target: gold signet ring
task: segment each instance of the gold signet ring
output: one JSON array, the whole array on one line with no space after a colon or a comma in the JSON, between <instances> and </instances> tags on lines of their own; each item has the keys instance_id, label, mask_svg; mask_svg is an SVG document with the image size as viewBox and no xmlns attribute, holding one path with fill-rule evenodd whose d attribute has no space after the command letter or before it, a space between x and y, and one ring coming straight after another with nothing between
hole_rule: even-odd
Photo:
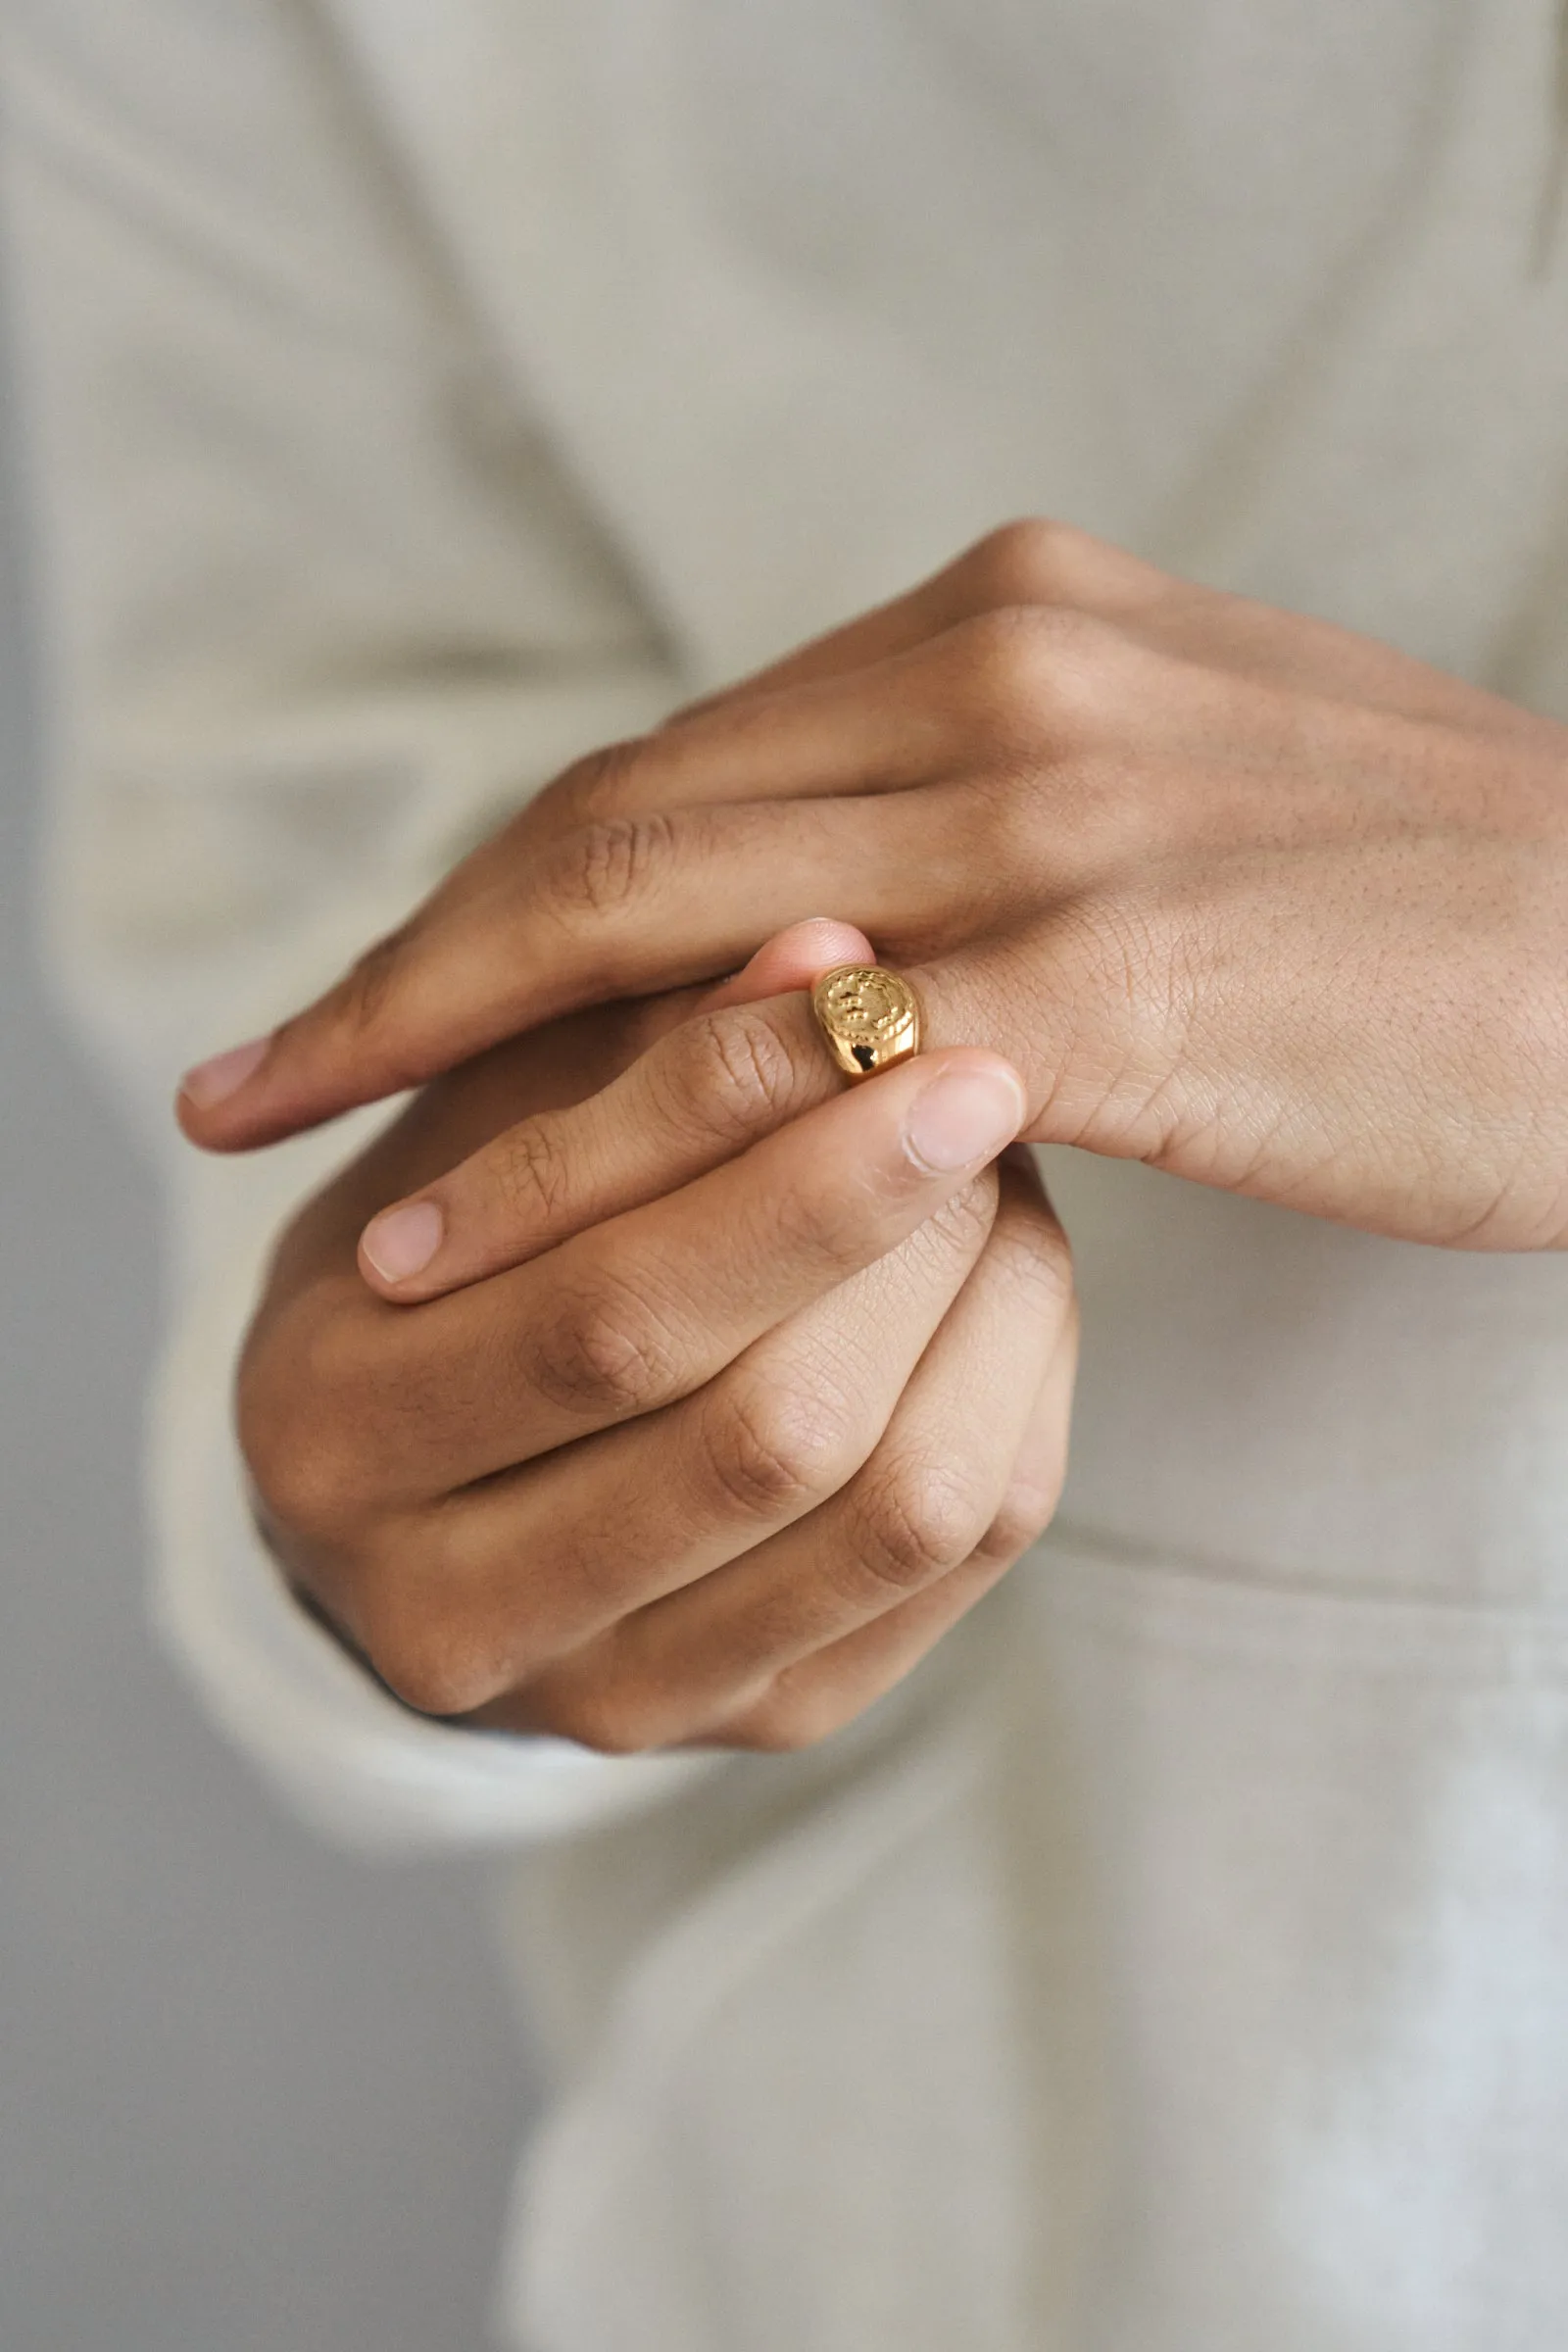
<instances>
[{"instance_id":1,"label":"gold signet ring","mask_svg":"<svg viewBox=\"0 0 1568 2352\"><path fill-rule=\"evenodd\" d=\"M817 979L811 991L812 1010L836 1063L850 1079L858 1081L919 1053L921 1038L920 1006L912 987L896 972L878 965L849 964L830 969Z\"/></svg>"}]
</instances>

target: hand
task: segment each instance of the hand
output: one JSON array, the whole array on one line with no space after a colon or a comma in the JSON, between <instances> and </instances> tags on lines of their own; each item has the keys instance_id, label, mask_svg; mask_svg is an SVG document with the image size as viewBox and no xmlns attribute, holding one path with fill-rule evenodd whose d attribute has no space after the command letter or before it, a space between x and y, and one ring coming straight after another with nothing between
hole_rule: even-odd
<instances>
[{"instance_id":1,"label":"hand","mask_svg":"<svg viewBox=\"0 0 1568 2352\"><path fill-rule=\"evenodd\" d=\"M593 1000L671 986L734 966L769 930L823 906L858 923L917 982L935 1041L988 1039L1024 1072L1030 1137L1143 1159L1189 1177L1410 1239L1486 1248L1560 1247L1568 1235L1568 731L1363 639L1188 585L1072 531L1021 524L995 536L930 584L660 732L583 762L451 877L413 920L277 1036L192 1076L182 1117L197 1142L243 1149L428 1075L501 1037Z\"/></svg>"},{"instance_id":2,"label":"hand","mask_svg":"<svg viewBox=\"0 0 1568 2352\"><path fill-rule=\"evenodd\" d=\"M422 1710L490 1725L552 1732L608 1751L695 1742L790 1748L831 1732L896 1682L1006 1568L1049 1519L1062 1476L1076 1331L1066 1248L1029 1163L987 1168L1022 1114L1016 1077L987 1053L939 1052L825 1102L746 1153L683 1184L676 1127L632 1171L611 1129L584 1136L575 1201L554 1197L549 1235L513 1250L514 1269L412 1309L386 1304L356 1272L355 1236L370 1211L481 1144L523 1106L548 1121L630 1062L648 1030L641 1008L612 1007L553 1024L432 1086L374 1147L310 1203L284 1238L240 1368L239 1420L265 1534L298 1585L402 1697ZM739 988L794 987L864 943L812 932L776 942ZM618 1212L595 1223L582 1204L614 1192ZM781 996L747 1009L760 1018L802 1001ZM650 1051L679 1057L677 1027Z\"/></svg>"}]
</instances>

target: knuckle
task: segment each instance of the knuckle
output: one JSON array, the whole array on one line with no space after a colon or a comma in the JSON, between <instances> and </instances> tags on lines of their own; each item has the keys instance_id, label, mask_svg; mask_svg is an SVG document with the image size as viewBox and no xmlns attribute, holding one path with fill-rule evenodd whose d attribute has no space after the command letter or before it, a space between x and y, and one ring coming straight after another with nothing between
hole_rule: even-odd
<instances>
[{"instance_id":1,"label":"knuckle","mask_svg":"<svg viewBox=\"0 0 1568 2352\"><path fill-rule=\"evenodd\" d=\"M679 1391L679 1368L673 1336L654 1308L626 1286L601 1277L563 1299L545 1326L533 1335L531 1372L533 1384L548 1402L570 1413L608 1422L634 1417L663 1403Z\"/></svg>"},{"instance_id":2,"label":"knuckle","mask_svg":"<svg viewBox=\"0 0 1568 2352\"><path fill-rule=\"evenodd\" d=\"M695 1015L678 1034L678 1049L670 1063L671 1111L677 1118L694 1124L702 1133L738 1145L782 1122L792 1109L800 1090L800 1075L789 1050L764 1012L748 1005Z\"/></svg>"},{"instance_id":3,"label":"knuckle","mask_svg":"<svg viewBox=\"0 0 1568 2352\"><path fill-rule=\"evenodd\" d=\"M1011 737L1021 719L1035 720L1050 710L1054 682L1054 641L1045 613L1024 605L993 607L954 632L953 651L959 664L961 690L975 721Z\"/></svg>"},{"instance_id":4,"label":"knuckle","mask_svg":"<svg viewBox=\"0 0 1568 2352\"><path fill-rule=\"evenodd\" d=\"M316 1003L281 1022L274 1032L272 1053L285 1060L297 1055L307 1059L324 1044L338 1052L374 1041L381 1030L397 1031L407 994L413 948L420 930L417 916L367 947L348 969Z\"/></svg>"},{"instance_id":5,"label":"knuckle","mask_svg":"<svg viewBox=\"0 0 1568 2352\"><path fill-rule=\"evenodd\" d=\"M1068 527L1040 516L1014 518L984 535L963 560L976 602L984 609L1044 603L1061 595L1071 571L1074 543L1083 537Z\"/></svg>"},{"instance_id":6,"label":"knuckle","mask_svg":"<svg viewBox=\"0 0 1568 2352\"><path fill-rule=\"evenodd\" d=\"M356 1035L368 1035L390 1017L406 973L415 928L410 922L374 942L356 960L332 993L329 1003L332 1013Z\"/></svg>"},{"instance_id":7,"label":"knuckle","mask_svg":"<svg viewBox=\"0 0 1568 2352\"><path fill-rule=\"evenodd\" d=\"M1038 1540L1050 1524L1057 1504L1065 1466L1064 1453L1061 1468L1054 1473L1047 1488L1035 1482L1016 1483L1007 1490L973 1550L977 1565L1009 1566Z\"/></svg>"},{"instance_id":8,"label":"knuckle","mask_svg":"<svg viewBox=\"0 0 1568 2352\"><path fill-rule=\"evenodd\" d=\"M996 1223L1000 1188L994 1167L987 1167L959 1190L947 1196L909 1239L912 1246L930 1248L943 1261L973 1259L984 1246Z\"/></svg>"},{"instance_id":9,"label":"knuckle","mask_svg":"<svg viewBox=\"0 0 1568 2352\"><path fill-rule=\"evenodd\" d=\"M341 1535L356 1516L351 1499L359 1484L355 1466L330 1432L291 1417L288 1425L256 1433L254 1427L241 1430L241 1445L254 1489L273 1522L297 1535L322 1540Z\"/></svg>"},{"instance_id":10,"label":"knuckle","mask_svg":"<svg viewBox=\"0 0 1568 2352\"><path fill-rule=\"evenodd\" d=\"M235 1393L235 1433L253 1486L270 1518L293 1533L321 1540L339 1537L352 1528L374 1497L374 1454L368 1445L366 1417L343 1409L340 1379L318 1362L323 1347L318 1339L279 1362L247 1354Z\"/></svg>"},{"instance_id":11,"label":"knuckle","mask_svg":"<svg viewBox=\"0 0 1568 2352\"><path fill-rule=\"evenodd\" d=\"M1114 627L1095 616L1067 609L1012 605L996 608L960 625L954 635L962 690L976 723L999 733L1004 746L1033 745L1046 727L1054 735L1098 731L1118 707L1126 685L1124 644Z\"/></svg>"},{"instance_id":12,"label":"knuckle","mask_svg":"<svg viewBox=\"0 0 1568 2352\"><path fill-rule=\"evenodd\" d=\"M561 846L554 858L550 879L555 903L570 916L593 918L614 913L650 891L668 862L675 843L675 821L664 812L601 816L578 827Z\"/></svg>"},{"instance_id":13,"label":"knuckle","mask_svg":"<svg viewBox=\"0 0 1568 2352\"><path fill-rule=\"evenodd\" d=\"M416 1575L382 1576L377 1589L361 1603L364 1651L378 1678L401 1702L416 1713L439 1718L468 1715L506 1692L511 1681L503 1631L440 1593L430 1561L425 1560Z\"/></svg>"},{"instance_id":14,"label":"knuckle","mask_svg":"<svg viewBox=\"0 0 1568 2352\"><path fill-rule=\"evenodd\" d=\"M780 1192L770 1210L772 1231L781 1254L791 1260L843 1275L859 1269L883 1245L880 1232L895 1201L906 1197L909 1188L922 1182L913 1160L905 1158L895 1172L864 1168L825 1172L831 1181L811 1175Z\"/></svg>"},{"instance_id":15,"label":"knuckle","mask_svg":"<svg viewBox=\"0 0 1568 2352\"><path fill-rule=\"evenodd\" d=\"M722 1738L726 1746L750 1752L779 1755L800 1752L818 1744L841 1726L845 1711L822 1694L781 1676L767 1694L723 1728Z\"/></svg>"},{"instance_id":16,"label":"knuckle","mask_svg":"<svg viewBox=\"0 0 1568 2352\"><path fill-rule=\"evenodd\" d=\"M667 1743L668 1735L661 1719L668 1706L661 1707L658 1697L625 1683L595 1677L567 1675L542 1678L529 1687L526 1696L528 1718L534 1729L604 1756L626 1756L648 1751Z\"/></svg>"},{"instance_id":17,"label":"knuckle","mask_svg":"<svg viewBox=\"0 0 1568 2352\"><path fill-rule=\"evenodd\" d=\"M376 1676L403 1704L416 1713L436 1718L458 1718L471 1714L504 1693L507 1679L496 1671L482 1645L473 1644L456 1630L427 1628L418 1632L372 1640L366 1650Z\"/></svg>"},{"instance_id":18,"label":"knuckle","mask_svg":"<svg viewBox=\"0 0 1568 2352\"><path fill-rule=\"evenodd\" d=\"M978 1262L994 1230L998 1186L994 1168L986 1168L957 1194L950 1195L880 1261L894 1280L903 1283L913 1280L934 1293L940 1285L952 1296L954 1284Z\"/></svg>"},{"instance_id":19,"label":"knuckle","mask_svg":"<svg viewBox=\"0 0 1568 2352\"><path fill-rule=\"evenodd\" d=\"M600 746L573 761L548 788L551 800L581 823L617 814L633 786L642 777L646 757L645 738L632 736Z\"/></svg>"},{"instance_id":20,"label":"knuckle","mask_svg":"<svg viewBox=\"0 0 1568 2352\"><path fill-rule=\"evenodd\" d=\"M728 1506L749 1517L773 1520L799 1512L839 1488L854 1466L840 1413L826 1397L799 1386L766 1386L736 1381L716 1387L704 1417L704 1456L709 1479Z\"/></svg>"},{"instance_id":21,"label":"knuckle","mask_svg":"<svg viewBox=\"0 0 1568 2352\"><path fill-rule=\"evenodd\" d=\"M553 1222L570 1192L570 1171L549 1119L537 1117L523 1120L498 1137L486 1152L484 1166L501 1209L510 1221L529 1226Z\"/></svg>"},{"instance_id":22,"label":"knuckle","mask_svg":"<svg viewBox=\"0 0 1568 2352\"><path fill-rule=\"evenodd\" d=\"M1007 521L982 538L960 561L971 604L977 611L1012 606L1067 606L1091 602L1102 608L1135 604L1152 596L1160 577L1152 567L1074 525L1050 517L1026 516Z\"/></svg>"},{"instance_id":23,"label":"knuckle","mask_svg":"<svg viewBox=\"0 0 1568 2352\"><path fill-rule=\"evenodd\" d=\"M862 1517L858 1558L877 1587L900 1594L918 1591L961 1563L973 1549L986 1522L962 1474L925 1459L903 1459L882 1464Z\"/></svg>"},{"instance_id":24,"label":"knuckle","mask_svg":"<svg viewBox=\"0 0 1568 2352\"><path fill-rule=\"evenodd\" d=\"M1046 1314L1059 1321L1071 1311L1076 1293L1072 1251L1066 1233L1054 1216L1035 1202L1031 1214L1015 1213L999 1222L994 1246L1004 1253L1010 1294L1026 1312Z\"/></svg>"},{"instance_id":25,"label":"knuckle","mask_svg":"<svg viewBox=\"0 0 1568 2352\"><path fill-rule=\"evenodd\" d=\"M1117 717L1134 688L1143 688L1149 657L1114 623L1083 612L1057 609L1036 615L1042 658L1050 669L1052 710L1057 726L1091 736L1100 734Z\"/></svg>"}]
</instances>

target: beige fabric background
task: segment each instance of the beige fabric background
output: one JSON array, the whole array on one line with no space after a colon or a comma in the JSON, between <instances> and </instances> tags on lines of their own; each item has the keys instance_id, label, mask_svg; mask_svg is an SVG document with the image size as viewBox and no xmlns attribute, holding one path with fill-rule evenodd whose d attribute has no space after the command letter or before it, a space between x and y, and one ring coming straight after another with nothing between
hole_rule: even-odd
<instances>
[{"instance_id":1,"label":"beige fabric background","mask_svg":"<svg viewBox=\"0 0 1568 2352\"><path fill-rule=\"evenodd\" d=\"M1055 3L1048 17L1078 74L1011 70L1046 6L718 11L687 0L466 0L461 9L330 0L348 79L289 43L303 13L164 1L207 106L99 0L28 6L49 64L33 83L32 259L75 758L62 761L61 962L128 1087L320 978L490 807L558 759L658 690L712 682L1010 511L1054 508L1229 584L1359 623L1554 710L1567 710L1568 326L1541 224L1559 192L1558 0ZM641 1821L604 1824L682 1767L552 1758L410 1721L284 1602L223 1458L222 1386L259 1240L316 1147L264 1172L177 1173L194 1292L160 1424L166 1613L215 1709L319 1818L368 1838L481 1839L578 1824L520 1874L514 1936L570 2081L536 2153L514 2310L548 2352L1545 2352L1564 2302L1568 1713L1568 1262L1439 1259L1080 1159L1061 1172L1091 1334L1069 1524L942 1655L907 1713L812 1765L731 1765ZM853 88L858 200L822 181L823 266L797 196L801 136ZM421 236L387 181L336 127L368 117ZM1122 139L1083 152L1103 74ZM255 300L257 231L271 222L281 271Z\"/></svg>"}]
</instances>

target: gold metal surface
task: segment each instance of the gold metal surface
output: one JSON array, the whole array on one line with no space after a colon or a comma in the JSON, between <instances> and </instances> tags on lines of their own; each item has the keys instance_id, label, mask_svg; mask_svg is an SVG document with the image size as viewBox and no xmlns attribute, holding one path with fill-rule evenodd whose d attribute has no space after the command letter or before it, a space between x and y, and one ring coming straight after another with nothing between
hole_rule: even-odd
<instances>
[{"instance_id":1,"label":"gold metal surface","mask_svg":"<svg viewBox=\"0 0 1568 2352\"><path fill-rule=\"evenodd\" d=\"M913 1055L920 1050L920 1010L913 989L899 974L884 966L853 964L836 967L817 978L811 993L812 1010L837 1065L851 1080L861 1080Z\"/></svg>"}]
</instances>

